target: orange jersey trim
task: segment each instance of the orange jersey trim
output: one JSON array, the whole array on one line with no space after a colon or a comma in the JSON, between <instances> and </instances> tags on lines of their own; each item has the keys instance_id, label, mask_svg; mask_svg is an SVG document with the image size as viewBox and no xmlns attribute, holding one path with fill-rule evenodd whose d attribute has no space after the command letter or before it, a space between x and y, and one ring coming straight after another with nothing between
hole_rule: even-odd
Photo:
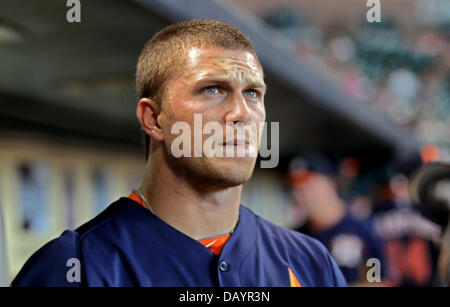
<instances>
[{"instance_id":1,"label":"orange jersey trim","mask_svg":"<svg viewBox=\"0 0 450 307\"><path fill-rule=\"evenodd\" d=\"M231 235L232 234L227 234L225 235L213 238L203 240L199 240L200 243L217 255L221 255L220 254L225 244L228 240ZM130 199L138 203L142 206L147 209L146 205L143 201L135 191L134 191L127 197Z\"/></svg>"},{"instance_id":2,"label":"orange jersey trim","mask_svg":"<svg viewBox=\"0 0 450 307\"><path fill-rule=\"evenodd\" d=\"M288 268L289 275L290 281L290 287L302 287L301 285L290 268Z\"/></svg>"},{"instance_id":3,"label":"orange jersey trim","mask_svg":"<svg viewBox=\"0 0 450 307\"><path fill-rule=\"evenodd\" d=\"M130 199L138 203L142 206L147 209L147 208L144 202L143 201L135 191L134 191L127 197Z\"/></svg>"},{"instance_id":4,"label":"orange jersey trim","mask_svg":"<svg viewBox=\"0 0 450 307\"><path fill-rule=\"evenodd\" d=\"M214 254L219 255L229 238L230 238L231 234L227 234L225 235L213 238L203 240L199 240L200 243L212 251Z\"/></svg>"}]
</instances>

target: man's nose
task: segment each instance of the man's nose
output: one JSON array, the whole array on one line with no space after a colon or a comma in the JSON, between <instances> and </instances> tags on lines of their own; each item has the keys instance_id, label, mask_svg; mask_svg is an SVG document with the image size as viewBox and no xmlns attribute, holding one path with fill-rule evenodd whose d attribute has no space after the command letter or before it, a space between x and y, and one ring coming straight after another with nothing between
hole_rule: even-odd
<instances>
[{"instance_id":1,"label":"man's nose","mask_svg":"<svg viewBox=\"0 0 450 307\"><path fill-rule=\"evenodd\" d=\"M241 93L234 93L230 100L228 104L227 111L225 119L226 122L231 122L235 123L238 122L245 123L249 121L250 111L248 107L248 105L243 94Z\"/></svg>"}]
</instances>

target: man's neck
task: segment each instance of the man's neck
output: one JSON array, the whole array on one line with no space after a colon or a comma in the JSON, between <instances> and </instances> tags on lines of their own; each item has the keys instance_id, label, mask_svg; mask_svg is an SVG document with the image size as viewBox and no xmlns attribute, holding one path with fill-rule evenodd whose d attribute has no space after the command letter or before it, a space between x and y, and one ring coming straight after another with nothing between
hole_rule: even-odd
<instances>
[{"instance_id":1,"label":"man's neck","mask_svg":"<svg viewBox=\"0 0 450 307\"><path fill-rule=\"evenodd\" d=\"M154 163L149 166L141 184L141 190L155 215L179 231L196 240L217 236L227 233L233 230L237 223L239 215L239 209L242 185L223 189L197 189L183 178L178 176L172 172L168 166L163 163Z\"/></svg>"}]
</instances>

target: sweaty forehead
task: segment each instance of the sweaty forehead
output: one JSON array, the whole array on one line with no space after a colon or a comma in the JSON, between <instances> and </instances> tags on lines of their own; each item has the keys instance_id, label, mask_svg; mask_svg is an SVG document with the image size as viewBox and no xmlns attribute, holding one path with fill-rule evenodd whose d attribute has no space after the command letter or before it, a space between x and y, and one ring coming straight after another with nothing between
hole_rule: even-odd
<instances>
[{"instance_id":1,"label":"sweaty forehead","mask_svg":"<svg viewBox=\"0 0 450 307\"><path fill-rule=\"evenodd\" d=\"M263 72L256 58L252 53L245 50L232 50L215 47L207 48L199 48L193 47L188 49L186 55L187 55L185 71L184 75L190 75L195 79L210 77L220 77L224 78L234 76L238 76L249 81L258 82L263 82Z\"/></svg>"}]
</instances>

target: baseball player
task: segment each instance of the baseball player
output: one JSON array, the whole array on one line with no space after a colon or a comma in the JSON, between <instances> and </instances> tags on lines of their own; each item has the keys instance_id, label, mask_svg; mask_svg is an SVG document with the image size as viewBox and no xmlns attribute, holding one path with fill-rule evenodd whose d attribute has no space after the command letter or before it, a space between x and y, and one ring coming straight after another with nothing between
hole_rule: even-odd
<instances>
[{"instance_id":1,"label":"baseball player","mask_svg":"<svg viewBox=\"0 0 450 307\"><path fill-rule=\"evenodd\" d=\"M384 257L381 240L378 236L371 222L356 219L348 211L346 203L339 195L336 183L337 167L325 156L318 152L305 154L304 159L294 160L294 164L304 164L299 167L293 167L291 174L293 186L294 204L298 209L302 209L306 215L305 221L294 230L318 239L329 250L344 276L348 284L360 286L369 285L367 278L367 260L376 258L380 263L380 279L385 278ZM382 285L379 280L376 285Z\"/></svg>"},{"instance_id":2,"label":"baseball player","mask_svg":"<svg viewBox=\"0 0 450 307\"><path fill-rule=\"evenodd\" d=\"M204 122L217 122L226 131L265 120L264 94L266 90L263 71L251 42L237 29L223 22L210 20L192 20L169 26L158 33L145 46L138 60L136 79L138 96L137 115L145 136L146 170L139 188L127 197L122 197L90 221L75 230L67 230L40 249L29 259L13 281L12 286L285 286L345 286L346 282L335 262L322 244L305 235L274 225L240 204L243 183L250 179L257 157L179 156L174 155L172 146L177 136L171 132L177 123L187 123L190 128L194 126L194 114L201 114ZM260 138L256 140L220 140L217 145L227 150L259 148ZM191 145L199 141L198 135L191 134ZM183 150L191 146L184 144Z\"/></svg>"}]
</instances>

